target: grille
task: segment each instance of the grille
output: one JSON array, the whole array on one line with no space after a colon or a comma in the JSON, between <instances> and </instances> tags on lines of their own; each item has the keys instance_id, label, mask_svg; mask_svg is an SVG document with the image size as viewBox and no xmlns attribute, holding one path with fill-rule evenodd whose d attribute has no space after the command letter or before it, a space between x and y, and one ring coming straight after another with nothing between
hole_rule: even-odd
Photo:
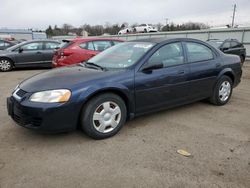
<instances>
[{"instance_id":1,"label":"grille","mask_svg":"<svg viewBox=\"0 0 250 188\"><path fill-rule=\"evenodd\" d=\"M42 121L42 119L40 118L36 118L26 117L15 114L13 116L14 121L20 125L23 126L35 127L39 127L41 125Z\"/></svg>"}]
</instances>

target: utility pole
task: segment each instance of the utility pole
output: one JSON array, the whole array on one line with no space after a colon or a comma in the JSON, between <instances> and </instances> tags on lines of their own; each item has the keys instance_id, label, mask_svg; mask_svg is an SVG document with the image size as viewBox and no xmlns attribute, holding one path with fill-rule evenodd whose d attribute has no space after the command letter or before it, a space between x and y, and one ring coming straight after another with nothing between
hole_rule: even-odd
<instances>
[{"instance_id":1,"label":"utility pole","mask_svg":"<svg viewBox=\"0 0 250 188\"><path fill-rule=\"evenodd\" d=\"M168 20L170 19L166 18L165 21L166 19L166 26L168 24Z\"/></svg>"},{"instance_id":2,"label":"utility pole","mask_svg":"<svg viewBox=\"0 0 250 188\"><path fill-rule=\"evenodd\" d=\"M237 4L234 4L233 13L232 19L232 23L231 27L233 28L234 27L235 19L236 5Z\"/></svg>"}]
</instances>

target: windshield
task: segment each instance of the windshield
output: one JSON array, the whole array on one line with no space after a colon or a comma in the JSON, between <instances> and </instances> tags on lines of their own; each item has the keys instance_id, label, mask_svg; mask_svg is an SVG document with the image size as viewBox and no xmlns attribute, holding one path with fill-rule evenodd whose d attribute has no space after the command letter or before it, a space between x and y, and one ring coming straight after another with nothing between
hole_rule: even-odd
<instances>
[{"instance_id":1,"label":"windshield","mask_svg":"<svg viewBox=\"0 0 250 188\"><path fill-rule=\"evenodd\" d=\"M144 42L125 42L116 45L106 50L92 58L87 62L89 63L93 63L102 67L108 70L113 69L124 69L136 63L150 48L154 46L154 43Z\"/></svg>"},{"instance_id":2,"label":"windshield","mask_svg":"<svg viewBox=\"0 0 250 188\"><path fill-rule=\"evenodd\" d=\"M24 42L17 44L6 49L8 51L12 51L16 49L26 43L27 42Z\"/></svg>"},{"instance_id":3,"label":"windshield","mask_svg":"<svg viewBox=\"0 0 250 188\"><path fill-rule=\"evenodd\" d=\"M224 41L219 41L216 40L212 41L208 41L206 42L216 48L219 48L223 42Z\"/></svg>"}]
</instances>

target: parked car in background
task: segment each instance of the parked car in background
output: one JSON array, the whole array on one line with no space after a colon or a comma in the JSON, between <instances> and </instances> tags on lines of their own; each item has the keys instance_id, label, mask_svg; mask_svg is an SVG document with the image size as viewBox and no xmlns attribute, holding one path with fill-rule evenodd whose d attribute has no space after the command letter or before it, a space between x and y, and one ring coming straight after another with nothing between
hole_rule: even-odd
<instances>
[{"instance_id":1,"label":"parked car in background","mask_svg":"<svg viewBox=\"0 0 250 188\"><path fill-rule=\"evenodd\" d=\"M131 28L125 28L121 30L118 32L118 35L127 34L133 32L133 29Z\"/></svg>"},{"instance_id":2,"label":"parked car in background","mask_svg":"<svg viewBox=\"0 0 250 188\"><path fill-rule=\"evenodd\" d=\"M52 67L52 56L53 58L54 49L58 48L60 45L60 43L56 41L52 40L33 40L31 41L23 42L19 44L15 45L0 52L0 71L9 71L13 69L13 68L30 67Z\"/></svg>"},{"instance_id":3,"label":"parked car in background","mask_svg":"<svg viewBox=\"0 0 250 188\"><path fill-rule=\"evenodd\" d=\"M242 43L241 43L236 39L229 39L223 40L215 39L211 39L206 42L213 46L219 49L223 52L228 54L232 54L237 55L241 58L241 63L243 64L245 60L246 56L246 49Z\"/></svg>"},{"instance_id":4,"label":"parked car in background","mask_svg":"<svg viewBox=\"0 0 250 188\"><path fill-rule=\"evenodd\" d=\"M4 50L12 46L16 45L16 43L5 40L1 40L0 38L0 50Z\"/></svg>"},{"instance_id":5,"label":"parked car in background","mask_svg":"<svg viewBox=\"0 0 250 188\"><path fill-rule=\"evenodd\" d=\"M145 33L152 32L158 32L157 28L156 28L150 24L142 24L133 28L134 32L141 32Z\"/></svg>"},{"instance_id":6,"label":"parked car in background","mask_svg":"<svg viewBox=\"0 0 250 188\"><path fill-rule=\"evenodd\" d=\"M101 38L75 38L77 39L67 40L63 40L63 43L60 49L59 49L54 53L53 60L53 67L60 67L79 63L87 60L101 52L112 46L113 46L118 43L122 42L123 41L117 39Z\"/></svg>"},{"instance_id":7,"label":"parked car in background","mask_svg":"<svg viewBox=\"0 0 250 188\"><path fill-rule=\"evenodd\" d=\"M22 126L33 130L45 132L63 132L73 130L80 126L86 134L95 139L100 139L107 138L114 135L120 130L127 120L140 115L186 104L205 99L209 99L212 104L220 106L228 103L232 94L234 88L240 83L242 72L239 56L225 54L205 42L193 39L177 39L151 38L125 42L110 48L92 58L85 63L80 63L74 66L51 70L37 75L27 79L17 86L12 95L7 100L7 104L8 112L15 122Z\"/></svg>"}]
</instances>

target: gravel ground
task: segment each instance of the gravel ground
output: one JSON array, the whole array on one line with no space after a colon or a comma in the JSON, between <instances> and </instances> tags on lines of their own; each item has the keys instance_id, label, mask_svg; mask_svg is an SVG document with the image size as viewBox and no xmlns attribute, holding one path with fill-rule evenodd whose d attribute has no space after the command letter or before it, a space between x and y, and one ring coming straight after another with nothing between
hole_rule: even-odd
<instances>
[{"instance_id":1,"label":"gravel ground","mask_svg":"<svg viewBox=\"0 0 250 188\"><path fill-rule=\"evenodd\" d=\"M49 135L39 134L18 126L8 116L6 110L6 97L10 95L12 90L21 80L35 74L47 70L20 70L7 73L0 73L0 165L0 188L8 187L12 188L17 187L27 188L32 187L130 187L193 187L246 187L250 187L250 80L250 61L243 68L244 72L242 82L235 90L229 104L221 107L217 107L204 102L200 102L138 118L127 123L119 134L109 139L98 141L87 138L80 130L65 134ZM191 153L192 157L185 157L176 153L177 149L184 149Z\"/></svg>"}]
</instances>

